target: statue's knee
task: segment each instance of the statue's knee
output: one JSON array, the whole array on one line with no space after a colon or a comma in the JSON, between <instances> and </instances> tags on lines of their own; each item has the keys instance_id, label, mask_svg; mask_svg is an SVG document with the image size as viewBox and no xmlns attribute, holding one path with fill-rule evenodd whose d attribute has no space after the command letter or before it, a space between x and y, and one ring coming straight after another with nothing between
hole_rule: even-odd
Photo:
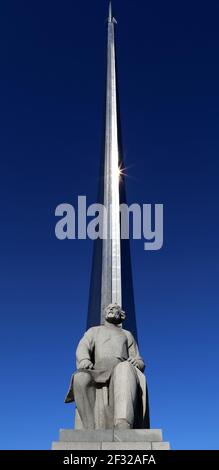
<instances>
[{"instance_id":1,"label":"statue's knee","mask_svg":"<svg viewBox=\"0 0 219 470\"><path fill-rule=\"evenodd\" d=\"M121 374L128 373L128 371L132 370L132 366L133 367L128 361L123 361L125 362L121 362L116 366L115 371L115 373L119 375Z\"/></svg>"},{"instance_id":2,"label":"statue's knee","mask_svg":"<svg viewBox=\"0 0 219 470\"><path fill-rule=\"evenodd\" d=\"M74 386L76 389L80 389L80 390L85 388L90 384L91 380L91 379L88 373L82 372L78 372L74 377Z\"/></svg>"}]
</instances>

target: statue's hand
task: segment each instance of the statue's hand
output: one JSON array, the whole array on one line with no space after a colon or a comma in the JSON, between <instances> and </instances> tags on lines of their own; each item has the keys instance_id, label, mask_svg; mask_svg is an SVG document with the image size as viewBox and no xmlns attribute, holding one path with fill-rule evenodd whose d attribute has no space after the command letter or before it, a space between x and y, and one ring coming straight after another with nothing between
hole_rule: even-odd
<instances>
[{"instance_id":1,"label":"statue's hand","mask_svg":"<svg viewBox=\"0 0 219 470\"><path fill-rule=\"evenodd\" d=\"M79 368L82 369L93 369L93 364L90 360L86 359L82 360L79 364Z\"/></svg>"},{"instance_id":2,"label":"statue's hand","mask_svg":"<svg viewBox=\"0 0 219 470\"><path fill-rule=\"evenodd\" d=\"M138 361L131 357L130 357L126 360L133 365L135 367L139 368L139 366Z\"/></svg>"}]
</instances>

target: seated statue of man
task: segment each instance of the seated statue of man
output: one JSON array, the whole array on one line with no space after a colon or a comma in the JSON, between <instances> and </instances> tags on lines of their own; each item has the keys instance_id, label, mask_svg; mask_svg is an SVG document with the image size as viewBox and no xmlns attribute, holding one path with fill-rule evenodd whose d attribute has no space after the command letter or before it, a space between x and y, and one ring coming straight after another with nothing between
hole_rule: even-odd
<instances>
[{"instance_id":1,"label":"seated statue of man","mask_svg":"<svg viewBox=\"0 0 219 470\"><path fill-rule=\"evenodd\" d=\"M76 405L76 428L85 429L110 429L115 428L122 429L141 428L146 427L146 382L144 374L144 361L140 356L136 342L131 333L122 328L122 322L125 318L125 314L117 304L110 304L105 310L105 324L89 329L81 340L76 351L77 369L72 378L70 386L65 402L67 403L75 401Z\"/></svg>"}]
</instances>

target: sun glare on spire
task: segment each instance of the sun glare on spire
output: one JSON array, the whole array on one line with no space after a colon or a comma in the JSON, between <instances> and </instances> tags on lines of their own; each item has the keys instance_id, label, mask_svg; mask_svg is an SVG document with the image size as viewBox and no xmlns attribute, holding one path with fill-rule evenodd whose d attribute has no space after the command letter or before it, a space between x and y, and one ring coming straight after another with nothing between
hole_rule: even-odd
<instances>
[{"instance_id":1,"label":"sun glare on spire","mask_svg":"<svg viewBox=\"0 0 219 470\"><path fill-rule=\"evenodd\" d=\"M125 169L121 163L120 166L119 165L118 170L119 180L122 181L122 178L125 176L127 176L126 171L126 167Z\"/></svg>"}]
</instances>

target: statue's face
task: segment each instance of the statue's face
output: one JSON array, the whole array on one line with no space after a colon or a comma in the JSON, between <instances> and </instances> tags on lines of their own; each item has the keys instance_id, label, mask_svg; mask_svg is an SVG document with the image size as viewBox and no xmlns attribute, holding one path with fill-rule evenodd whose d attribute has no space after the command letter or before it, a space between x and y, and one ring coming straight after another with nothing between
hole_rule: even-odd
<instances>
[{"instance_id":1,"label":"statue's face","mask_svg":"<svg viewBox=\"0 0 219 470\"><path fill-rule=\"evenodd\" d=\"M105 310L105 317L106 321L110 323L119 324L125 319L125 315L120 306L116 304L110 304Z\"/></svg>"}]
</instances>

